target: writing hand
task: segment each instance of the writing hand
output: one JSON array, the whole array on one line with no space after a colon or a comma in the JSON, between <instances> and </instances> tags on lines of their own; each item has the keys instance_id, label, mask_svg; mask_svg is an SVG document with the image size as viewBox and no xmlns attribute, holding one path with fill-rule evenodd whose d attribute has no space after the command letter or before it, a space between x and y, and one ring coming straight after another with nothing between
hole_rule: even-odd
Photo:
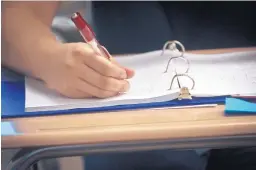
<instances>
[{"instance_id":1,"label":"writing hand","mask_svg":"<svg viewBox=\"0 0 256 170\"><path fill-rule=\"evenodd\" d=\"M126 79L131 78L134 74L133 70L123 67L119 65L114 61L109 61L105 58L96 54L93 50L88 44L84 43L68 43L66 44L61 44L60 48L56 49L56 54L54 55L52 60L49 64L49 68L48 73L43 79L48 87L57 91L61 94L68 97L75 98L96 97L101 98L105 98L115 96L121 92L125 92L129 90L129 83Z\"/></svg>"}]
</instances>

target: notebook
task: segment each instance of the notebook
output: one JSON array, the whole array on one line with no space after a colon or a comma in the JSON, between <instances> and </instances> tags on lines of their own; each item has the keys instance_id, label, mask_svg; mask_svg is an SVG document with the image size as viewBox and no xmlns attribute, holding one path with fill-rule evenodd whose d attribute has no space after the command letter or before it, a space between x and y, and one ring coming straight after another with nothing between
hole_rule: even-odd
<instances>
[{"instance_id":1,"label":"notebook","mask_svg":"<svg viewBox=\"0 0 256 170\"><path fill-rule=\"evenodd\" d=\"M162 50L148 52L136 55L118 56L115 58L120 64L135 70L135 76L130 81L131 87L128 92L117 96L105 99L72 99L64 97L46 88L40 81L25 77L25 94L26 98L25 103L25 112L55 111L62 111L76 109L92 109L114 107L124 107L128 108L140 104L144 107L161 104L170 101L177 100L177 104L182 101L193 100L199 97L207 98L209 100L214 97L234 95L238 94L247 95L256 94L256 51L244 52L236 52L220 54L194 54L186 52L182 44L176 41L166 43ZM181 50L176 46L180 44ZM203 104L201 102L197 104Z\"/></svg>"}]
</instances>

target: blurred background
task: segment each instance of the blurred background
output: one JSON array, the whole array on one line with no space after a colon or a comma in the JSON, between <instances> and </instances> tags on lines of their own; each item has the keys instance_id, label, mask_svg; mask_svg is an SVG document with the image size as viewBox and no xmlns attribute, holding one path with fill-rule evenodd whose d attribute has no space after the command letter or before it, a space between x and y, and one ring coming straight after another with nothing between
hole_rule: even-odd
<instances>
[{"instance_id":1,"label":"blurred background","mask_svg":"<svg viewBox=\"0 0 256 170\"><path fill-rule=\"evenodd\" d=\"M195 50L224 48L243 47L256 46L256 23L255 21L256 15L255 11L256 7L256 1L225 2L211 1L213 2L201 1L197 2L185 1L115 1L111 2L103 1L69 1L63 2L59 11L53 22L53 30L60 40L71 42L83 41L70 19L71 14L76 11L81 12L83 16L91 25L96 33L98 40L113 54L141 53L161 49L165 42L171 40L177 40L184 44L187 50Z\"/></svg>"}]
</instances>

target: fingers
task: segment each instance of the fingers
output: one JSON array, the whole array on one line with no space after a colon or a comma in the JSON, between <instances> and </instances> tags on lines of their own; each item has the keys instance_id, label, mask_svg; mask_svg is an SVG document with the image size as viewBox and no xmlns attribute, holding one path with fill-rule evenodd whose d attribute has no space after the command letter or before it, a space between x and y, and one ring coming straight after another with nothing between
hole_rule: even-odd
<instances>
[{"instance_id":1,"label":"fingers","mask_svg":"<svg viewBox=\"0 0 256 170\"><path fill-rule=\"evenodd\" d=\"M78 43L76 47L73 51L73 56L84 62L84 64L85 64L94 70L102 75L119 79L126 79L127 77L126 70L120 67L119 67L111 62L105 58L96 54L93 50L88 44L82 43Z\"/></svg>"},{"instance_id":2,"label":"fingers","mask_svg":"<svg viewBox=\"0 0 256 170\"><path fill-rule=\"evenodd\" d=\"M106 98L115 96L120 93L118 92L116 92L104 90L96 87L81 79L79 79L75 82L76 84L76 88L77 86L78 90L82 91L98 98Z\"/></svg>"},{"instance_id":3,"label":"fingers","mask_svg":"<svg viewBox=\"0 0 256 170\"><path fill-rule=\"evenodd\" d=\"M132 76L133 78L135 74L134 70L127 68L123 68L126 70L127 78L128 79L132 78Z\"/></svg>"},{"instance_id":4,"label":"fingers","mask_svg":"<svg viewBox=\"0 0 256 170\"><path fill-rule=\"evenodd\" d=\"M101 56L95 56L95 58L90 62L87 65L94 69L101 74L105 76L111 77L119 79L126 79L127 77L126 71L122 68L110 62Z\"/></svg>"},{"instance_id":5,"label":"fingers","mask_svg":"<svg viewBox=\"0 0 256 170\"><path fill-rule=\"evenodd\" d=\"M65 86L61 88L55 88L51 86L48 85L50 84L44 84L50 89L55 90L61 94L62 95L69 98L78 98L80 99L85 98L89 98L93 96L83 91L79 90L75 88L70 87L66 88L65 87Z\"/></svg>"},{"instance_id":6,"label":"fingers","mask_svg":"<svg viewBox=\"0 0 256 170\"><path fill-rule=\"evenodd\" d=\"M115 96L120 93L128 91L130 86L128 81L124 79L130 78L134 75L134 71L130 69L122 67L114 60L109 61L108 59L102 56L97 55L90 45L83 43L75 43L70 46L71 51L69 51L67 60L66 60L67 71L66 75L71 78L67 79L73 81L66 83L71 86L68 88L62 88L64 89L62 93L66 96L74 98L86 98L90 97L105 98Z\"/></svg>"},{"instance_id":7,"label":"fingers","mask_svg":"<svg viewBox=\"0 0 256 170\"><path fill-rule=\"evenodd\" d=\"M126 70L127 78L130 78L134 76L134 71L132 69L126 68L122 66L117 62L116 63L116 59L115 61L113 57L112 59L112 57L108 51L104 46L100 46L100 48L102 52L103 53L104 53L107 58L113 63L119 67L125 69Z\"/></svg>"},{"instance_id":8,"label":"fingers","mask_svg":"<svg viewBox=\"0 0 256 170\"><path fill-rule=\"evenodd\" d=\"M117 66L122 68L125 69L127 75L127 79L128 79L132 78L135 74L134 70L132 70L132 69L121 66L117 61L116 63L116 59L115 61L113 58L111 62L117 65Z\"/></svg>"},{"instance_id":9,"label":"fingers","mask_svg":"<svg viewBox=\"0 0 256 170\"><path fill-rule=\"evenodd\" d=\"M78 98L76 99L90 98L93 96L89 94L80 90L76 89L70 89L67 91L62 92L62 96L63 95L70 98Z\"/></svg>"},{"instance_id":10,"label":"fingers","mask_svg":"<svg viewBox=\"0 0 256 170\"><path fill-rule=\"evenodd\" d=\"M78 66L78 71L76 74L82 79L90 84L99 88L103 90L111 91L116 92L124 92L128 91L129 87L129 85L128 81L124 80L121 80L110 77L104 76L95 71L86 65L81 64L79 65Z\"/></svg>"}]
</instances>

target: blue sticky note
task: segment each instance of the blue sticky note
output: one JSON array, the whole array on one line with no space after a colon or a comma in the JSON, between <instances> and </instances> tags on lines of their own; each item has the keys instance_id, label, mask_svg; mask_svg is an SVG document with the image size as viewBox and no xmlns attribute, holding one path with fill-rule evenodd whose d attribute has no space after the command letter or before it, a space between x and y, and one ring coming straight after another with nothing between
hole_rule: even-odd
<instances>
[{"instance_id":1,"label":"blue sticky note","mask_svg":"<svg viewBox=\"0 0 256 170\"><path fill-rule=\"evenodd\" d=\"M226 98L225 109L225 113L228 114L256 114L256 103L249 102L241 99L235 98Z\"/></svg>"},{"instance_id":2,"label":"blue sticky note","mask_svg":"<svg viewBox=\"0 0 256 170\"><path fill-rule=\"evenodd\" d=\"M1 136L14 136L18 134L15 129L12 122L1 122Z\"/></svg>"}]
</instances>

